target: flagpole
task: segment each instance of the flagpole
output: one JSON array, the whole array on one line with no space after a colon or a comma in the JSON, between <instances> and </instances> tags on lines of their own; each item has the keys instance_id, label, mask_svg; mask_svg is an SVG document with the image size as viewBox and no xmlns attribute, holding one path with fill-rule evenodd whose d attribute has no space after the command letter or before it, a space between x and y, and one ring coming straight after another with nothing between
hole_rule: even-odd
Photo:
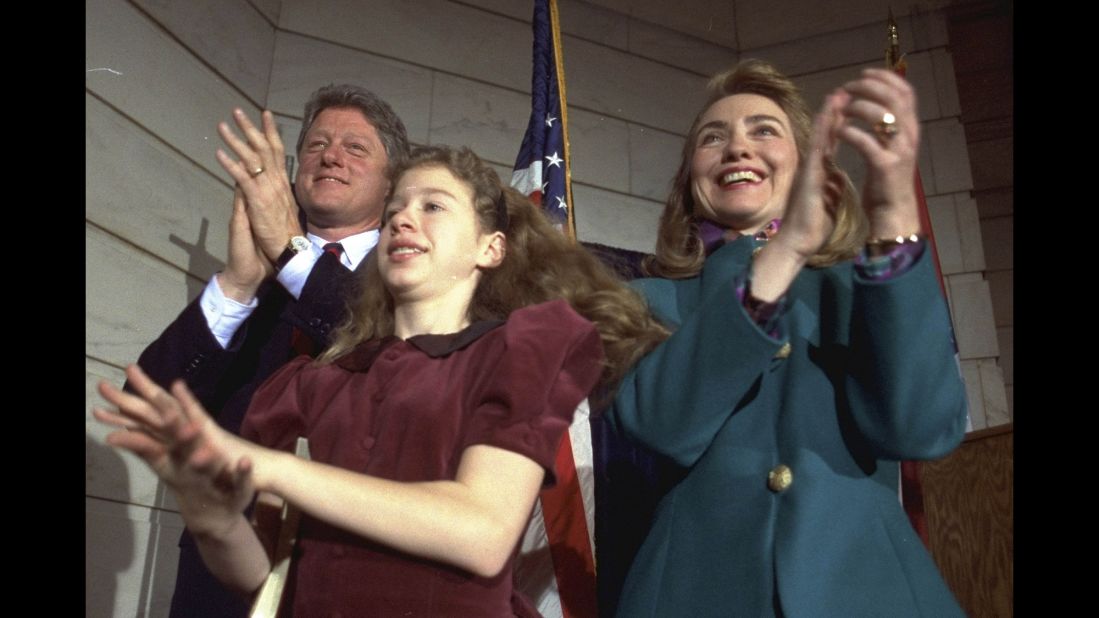
<instances>
[{"instance_id":1,"label":"flagpole","mask_svg":"<svg viewBox=\"0 0 1099 618\"><path fill-rule=\"evenodd\" d=\"M560 108L563 137L566 200L568 205L567 210L567 220L565 233L570 240L576 242L573 194L571 188L571 157L567 115L567 101L565 81L563 55L561 41L557 0L549 0L550 20L556 69L556 73L560 103Z\"/></svg>"},{"instance_id":2,"label":"flagpole","mask_svg":"<svg viewBox=\"0 0 1099 618\"><path fill-rule=\"evenodd\" d=\"M918 213L921 227L926 235L929 246L931 250L937 277L942 293L946 298L946 291L944 279L941 269L939 256L923 188L920 171L918 165L915 167L914 186L917 195ZM886 67L902 77L906 77L907 65L904 55L900 52L899 33L898 27L890 8L888 12L888 19L887 34L888 40L885 52L885 59Z\"/></svg>"},{"instance_id":3,"label":"flagpole","mask_svg":"<svg viewBox=\"0 0 1099 618\"><path fill-rule=\"evenodd\" d=\"M919 461L903 460L900 464L900 490L902 504L911 524L925 546L930 548L929 533L924 505ZM918 164L915 169L913 182L917 200L918 212L921 227L926 236L938 282L945 299L946 290L939 259ZM900 48L898 28L890 7L888 14L887 43L885 51L885 63L887 68L902 77L906 76L907 64Z\"/></svg>"}]
</instances>

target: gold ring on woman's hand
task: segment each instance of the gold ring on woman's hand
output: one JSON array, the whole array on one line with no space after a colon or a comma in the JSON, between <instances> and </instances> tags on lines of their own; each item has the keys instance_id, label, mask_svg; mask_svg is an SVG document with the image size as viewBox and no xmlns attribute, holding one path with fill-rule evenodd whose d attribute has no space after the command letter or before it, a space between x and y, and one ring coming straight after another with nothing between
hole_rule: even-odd
<instances>
[{"instance_id":1,"label":"gold ring on woman's hand","mask_svg":"<svg viewBox=\"0 0 1099 618\"><path fill-rule=\"evenodd\" d=\"M897 126L895 115L890 112L885 112L879 122L874 125L874 133L882 144L885 145L897 134L899 130Z\"/></svg>"}]
</instances>

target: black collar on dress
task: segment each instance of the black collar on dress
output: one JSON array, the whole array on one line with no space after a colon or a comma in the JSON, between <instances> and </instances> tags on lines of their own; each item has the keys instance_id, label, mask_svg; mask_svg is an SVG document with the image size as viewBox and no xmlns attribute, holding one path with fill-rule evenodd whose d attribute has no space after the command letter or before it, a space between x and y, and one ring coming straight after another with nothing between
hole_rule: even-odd
<instances>
[{"instance_id":1,"label":"black collar on dress","mask_svg":"<svg viewBox=\"0 0 1099 618\"><path fill-rule=\"evenodd\" d=\"M469 345L488 332L504 324L503 320L488 320L474 323L459 332L450 334L427 334L410 337L407 341L431 357L436 358L448 355Z\"/></svg>"},{"instance_id":2,"label":"black collar on dress","mask_svg":"<svg viewBox=\"0 0 1099 618\"><path fill-rule=\"evenodd\" d=\"M487 320L474 323L457 333L445 334L427 334L410 337L407 342L432 358L442 357L466 347L490 331L504 324L503 320ZM379 354L395 343L401 341L398 337L391 335L386 337L362 342L348 353L335 360L335 364L350 371L366 372Z\"/></svg>"}]
</instances>

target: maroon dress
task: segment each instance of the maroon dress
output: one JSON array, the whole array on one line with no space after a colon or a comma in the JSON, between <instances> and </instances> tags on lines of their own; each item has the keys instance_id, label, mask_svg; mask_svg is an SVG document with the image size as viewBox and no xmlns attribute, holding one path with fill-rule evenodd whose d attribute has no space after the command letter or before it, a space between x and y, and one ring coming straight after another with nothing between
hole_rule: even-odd
<instances>
[{"instance_id":1,"label":"maroon dress","mask_svg":"<svg viewBox=\"0 0 1099 618\"><path fill-rule=\"evenodd\" d=\"M307 436L312 459L381 478L407 482L454 480L464 449L481 443L520 453L544 467L550 484L556 450L578 404L595 384L602 370L602 346L595 327L559 300L516 310L506 322L479 322L454 335L419 335L404 341L394 337L365 342L332 364L318 365L301 356L276 373L256 392L242 426L242 436L272 448L291 451L297 435ZM455 567L404 553L303 516L283 608L292 607L295 616L512 616L524 603L513 597L512 566L518 547L499 575L485 579Z\"/></svg>"}]
</instances>

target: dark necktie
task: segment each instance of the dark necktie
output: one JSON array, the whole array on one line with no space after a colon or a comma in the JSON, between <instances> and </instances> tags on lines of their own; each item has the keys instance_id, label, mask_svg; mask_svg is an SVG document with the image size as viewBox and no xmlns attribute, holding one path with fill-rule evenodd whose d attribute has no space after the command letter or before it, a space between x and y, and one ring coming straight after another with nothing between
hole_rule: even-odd
<instances>
[{"instance_id":1,"label":"dark necktie","mask_svg":"<svg viewBox=\"0 0 1099 618\"><path fill-rule=\"evenodd\" d=\"M291 341L292 356L303 355L315 356L314 346L312 340L296 326L293 329ZM324 244L323 248L323 252L334 255L339 260L343 252L343 248L341 244L337 242Z\"/></svg>"}]
</instances>

